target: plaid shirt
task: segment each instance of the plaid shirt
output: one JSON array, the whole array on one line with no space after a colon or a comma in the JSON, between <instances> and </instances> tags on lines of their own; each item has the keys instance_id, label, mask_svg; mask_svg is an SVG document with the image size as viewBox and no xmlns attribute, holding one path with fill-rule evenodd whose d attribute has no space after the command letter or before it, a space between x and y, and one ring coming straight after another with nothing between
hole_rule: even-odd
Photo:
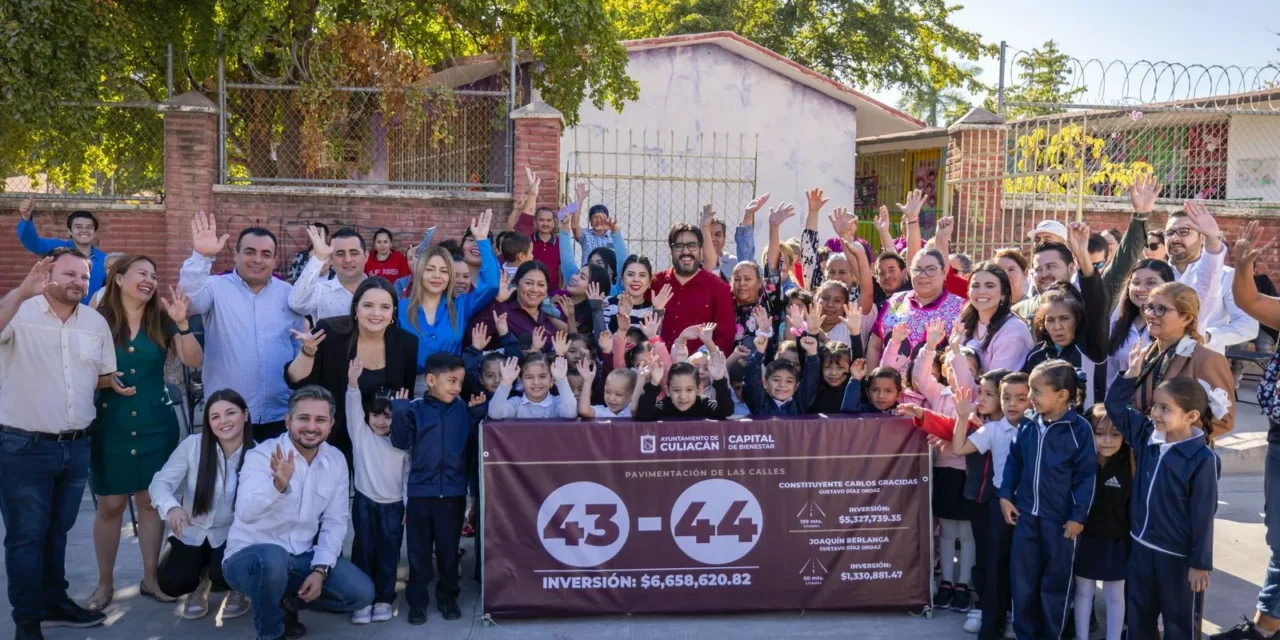
<instances>
[{"instance_id":1,"label":"plaid shirt","mask_svg":"<svg viewBox=\"0 0 1280 640\"><path fill-rule=\"evenodd\" d=\"M606 231L603 235L599 235L591 228L583 230L579 242L581 246L581 262L585 265L592 251L602 247L613 249L613 236L611 231ZM619 256L620 259L626 256Z\"/></svg>"}]
</instances>

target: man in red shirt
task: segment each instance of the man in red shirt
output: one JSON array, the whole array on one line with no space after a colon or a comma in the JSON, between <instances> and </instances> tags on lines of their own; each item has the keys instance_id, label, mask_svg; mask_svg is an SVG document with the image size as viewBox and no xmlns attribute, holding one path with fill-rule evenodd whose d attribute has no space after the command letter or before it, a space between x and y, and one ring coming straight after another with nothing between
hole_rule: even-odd
<instances>
[{"instance_id":1,"label":"man in red shirt","mask_svg":"<svg viewBox=\"0 0 1280 640\"><path fill-rule=\"evenodd\" d=\"M537 208L533 216L523 213L512 227L514 231L528 235L532 240L533 259L541 262L547 267L549 274L548 290L553 291L561 288L561 263L556 214L554 210L544 207Z\"/></svg>"},{"instance_id":2,"label":"man in red shirt","mask_svg":"<svg viewBox=\"0 0 1280 640\"><path fill-rule=\"evenodd\" d=\"M661 330L662 340L670 346L687 327L712 322L717 324L713 336L717 347L726 354L732 353L735 330L735 308L730 286L714 273L701 268L702 247L704 239L701 230L691 224L677 224L672 227L669 236L672 268L655 274L650 289L655 292L670 284L673 295L666 307ZM701 346L701 342L695 339L687 342L691 353Z\"/></svg>"}]
</instances>

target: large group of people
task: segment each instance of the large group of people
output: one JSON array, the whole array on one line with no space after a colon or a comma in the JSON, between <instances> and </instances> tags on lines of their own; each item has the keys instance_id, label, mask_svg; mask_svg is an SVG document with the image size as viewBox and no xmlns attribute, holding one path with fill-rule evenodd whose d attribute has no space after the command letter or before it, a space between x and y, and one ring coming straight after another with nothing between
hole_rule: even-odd
<instances>
[{"instance_id":1,"label":"large group of people","mask_svg":"<svg viewBox=\"0 0 1280 640\"><path fill-rule=\"evenodd\" d=\"M1170 215L1163 230L1147 228L1160 186L1141 177L1129 192L1134 214L1123 234L1048 219L1029 231L1030 253L1013 246L979 257L951 251L953 219L921 229L922 193L908 193L896 232L886 207L875 218L879 253L858 232L857 216L838 206L822 217L829 200L818 188L804 194L805 224L799 237L783 240L780 227L799 212L788 202L768 208L768 246L756 252L756 217L771 201L765 193L747 205L728 245L728 223L708 207L696 224L675 224L668 234L670 268L655 272L655 256L629 254L619 221L580 184L563 211L535 207L539 180L529 172L529 191L491 240L492 213L479 214L461 238L427 238L401 253L385 228L367 240L351 228L308 227L309 245L278 278L279 244L270 230L250 226L234 240L234 269L214 276L211 265L230 242L211 215L191 219L192 253L166 295L147 255L108 256L95 246L98 222L89 213L70 215L68 242L38 237L25 201L18 232L24 246L45 256L0 304L0 484L9 592L19 639L41 638L41 627L99 625L112 599L122 513L133 496L143 571L141 595L168 602L183 597L182 616L204 617L212 591L225 592L223 618L252 614L258 638L300 638L304 608L348 612L356 625L391 620L402 540L408 546L407 622L424 624L433 592L442 619L459 619L459 538L475 534L480 422L524 419L653 420L845 413L906 416L928 435L935 462L932 503L939 530L938 584L931 606L965 613L964 629L985 638L1087 637L1100 581L1107 639L1156 637L1195 638L1211 573L1219 464L1212 444L1235 426L1235 379L1224 349L1256 339L1260 323L1280 327L1280 299L1260 293L1254 280L1256 222L1234 243L1234 270L1226 266L1227 240L1204 204L1191 200ZM98 500L93 532L100 582L84 607L67 597L65 547L86 482ZM202 369L205 398L200 431L182 440L164 381L171 360ZM1223 633L1222 639L1268 638L1280 627L1280 528L1268 503L1268 543L1274 552L1255 620ZM1258 395L1272 424L1266 479L1280 478L1280 358L1268 368ZM355 531L349 559L342 557L348 530Z\"/></svg>"}]
</instances>

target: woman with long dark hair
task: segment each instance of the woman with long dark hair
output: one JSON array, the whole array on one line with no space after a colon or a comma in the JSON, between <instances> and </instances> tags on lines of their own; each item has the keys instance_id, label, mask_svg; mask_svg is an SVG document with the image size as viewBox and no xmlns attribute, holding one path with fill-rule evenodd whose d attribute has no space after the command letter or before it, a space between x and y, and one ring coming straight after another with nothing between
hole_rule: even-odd
<instances>
[{"instance_id":1,"label":"woman with long dark hair","mask_svg":"<svg viewBox=\"0 0 1280 640\"><path fill-rule=\"evenodd\" d=\"M607 297L604 304L603 315L610 331L617 331L618 325L617 315L621 312L627 312L631 325L638 326L652 311L652 296L650 288L653 274L651 260L645 256L632 255L627 258L622 267L617 292Z\"/></svg>"},{"instance_id":2,"label":"woman with long dark hair","mask_svg":"<svg viewBox=\"0 0 1280 640\"><path fill-rule=\"evenodd\" d=\"M192 332L187 319L189 302L183 290L171 287L168 299L159 297L155 263L151 258L135 254L122 257L106 276L105 291L99 310L110 328L116 352L118 377L122 391L118 392L106 383L100 383L96 399L97 415L90 428L94 436L91 443L90 484L98 500L94 524L94 542L99 572L99 585L85 607L96 612L110 604L114 594L114 568L120 542L122 517L132 493L137 511L137 536L144 566L140 594L162 601L173 601L160 590L155 573L162 544L164 524L147 491L153 477L178 445L179 427L164 378L165 363L171 354L189 366L200 366L203 359L202 349Z\"/></svg>"},{"instance_id":3,"label":"woman with long dark hair","mask_svg":"<svg viewBox=\"0 0 1280 640\"><path fill-rule=\"evenodd\" d=\"M173 598L190 594L183 608L183 618L200 619L208 613L209 591L230 591L220 569L227 536L234 517L234 506L239 474L245 453L254 446L251 422L246 402L240 394L229 388L212 393L206 402L202 431L184 440L152 480L149 489L153 502L170 525L169 549L158 568L159 588ZM232 591L227 594L222 614L223 619L238 617L249 611L249 599Z\"/></svg>"},{"instance_id":4,"label":"woman with long dark hair","mask_svg":"<svg viewBox=\"0 0 1280 640\"><path fill-rule=\"evenodd\" d=\"M1013 293L1012 284L1005 270L993 262L982 262L972 272L969 279L969 297L962 310L960 319L963 329L963 343L978 351L979 359L985 370L990 371L999 369L1016 370L1021 367L1033 346L1032 336L1026 325L1012 313Z\"/></svg>"},{"instance_id":5,"label":"woman with long dark hair","mask_svg":"<svg viewBox=\"0 0 1280 640\"><path fill-rule=\"evenodd\" d=\"M1095 381L1095 397L1105 397L1105 391L1117 377L1124 374L1128 364L1128 355L1134 344L1149 339L1146 319L1141 310L1149 303L1151 292L1161 284L1178 281L1171 266L1162 260L1148 258L1138 262L1130 273L1123 297L1116 306L1112 316L1108 349L1107 372L1104 380Z\"/></svg>"},{"instance_id":6,"label":"woman with long dark hair","mask_svg":"<svg viewBox=\"0 0 1280 640\"><path fill-rule=\"evenodd\" d=\"M592 336L592 343L606 328L603 312L604 298L612 288L609 271L602 266L592 263L588 263L567 280L566 289L568 296L556 299L566 322L568 332Z\"/></svg>"},{"instance_id":7,"label":"woman with long dark hair","mask_svg":"<svg viewBox=\"0 0 1280 640\"><path fill-rule=\"evenodd\" d=\"M487 349L497 348L498 334L494 327L494 316L507 315L506 321L510 332L520 342L522 350L528 351L537 344L535 332L543 338L543 345L537 350L550 352L552 348L552 338L558 330L552 318L543 311L543 306L548 298L550 273L546 265L535 259L522 264L511 278L513 289L508 300L491 305L488 312L478 314L472 326L484 326L491 340Z\"/></svg>"},{"instance_id":8,"label":"woman with long dark hair","mask_svg":"<svg viewBox=\"0 0 1280 640\"><path fill-rule=\"evenodd\" d=\"M353 358L359 358L364 367L359 386L363 398L372 399L380 392L414 388L417 375L416 358L418 351L418 337L396 325L399 301L392 285L383 278L375 277L364 280L354 292L349 315L320 319L312 330L299 334L302 345L298 355L286 367L284 375L290 388L297 389L310 384L318 385L332 392L336 404L333 427L327 441L351 459L351 441L346 425L345 409L348 369Z\"/></svg>"}]
</instances>

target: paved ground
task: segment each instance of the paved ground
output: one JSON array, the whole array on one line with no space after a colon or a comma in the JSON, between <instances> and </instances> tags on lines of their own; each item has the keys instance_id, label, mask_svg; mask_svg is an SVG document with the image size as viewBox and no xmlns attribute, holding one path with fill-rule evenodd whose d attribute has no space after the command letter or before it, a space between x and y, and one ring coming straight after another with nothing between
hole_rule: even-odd
<instances>
[{"instance_id":1,"label":"paved ground","mask_svg":"<svg viewBox=\"0 0 1280 640\"><path fill-rule=\"evenodd\" d=\"M405 622L403 602L392 622L357 627L349 624L347 616L307 612L301 620L310 628L309 638L420 638L426 634L443 640L568 639L696 638L700 640L729 639L738 640L788 638L933 639L943 640L975 637L960 631L963 615L940 612L932 621L897 612L873 614L815 613L784 613L744 616L600 618L566 620L504 621L485 627L479 607L477 582L465 580L462 601L464 620L445 623L433 610L426 628L411 627ZM1255 475L1240 475L1223 479L1215 542L1216 566L1208 599L1207 631L1235 624L1239 614L1250 612L1268 560L1261 515L1262 503L1261 478ZM200 621L183 621L176 615L177 605L160 604L136 594L140 571L136 543L127 524L116 571L117 599L108 609L109 624L92 630L54 629L45 633L50 640L200 640L252 637L250 616L222 623L212 615ZM91 541L92 503L86 498L71 538L67 560L73 598L82 602L89 597L96 583L96 568ZM0 605L0 638L12 637L12 626L7 600ZM473 553L468 553L463 565L468 576Z\"/></svg>"}]
</instances>

